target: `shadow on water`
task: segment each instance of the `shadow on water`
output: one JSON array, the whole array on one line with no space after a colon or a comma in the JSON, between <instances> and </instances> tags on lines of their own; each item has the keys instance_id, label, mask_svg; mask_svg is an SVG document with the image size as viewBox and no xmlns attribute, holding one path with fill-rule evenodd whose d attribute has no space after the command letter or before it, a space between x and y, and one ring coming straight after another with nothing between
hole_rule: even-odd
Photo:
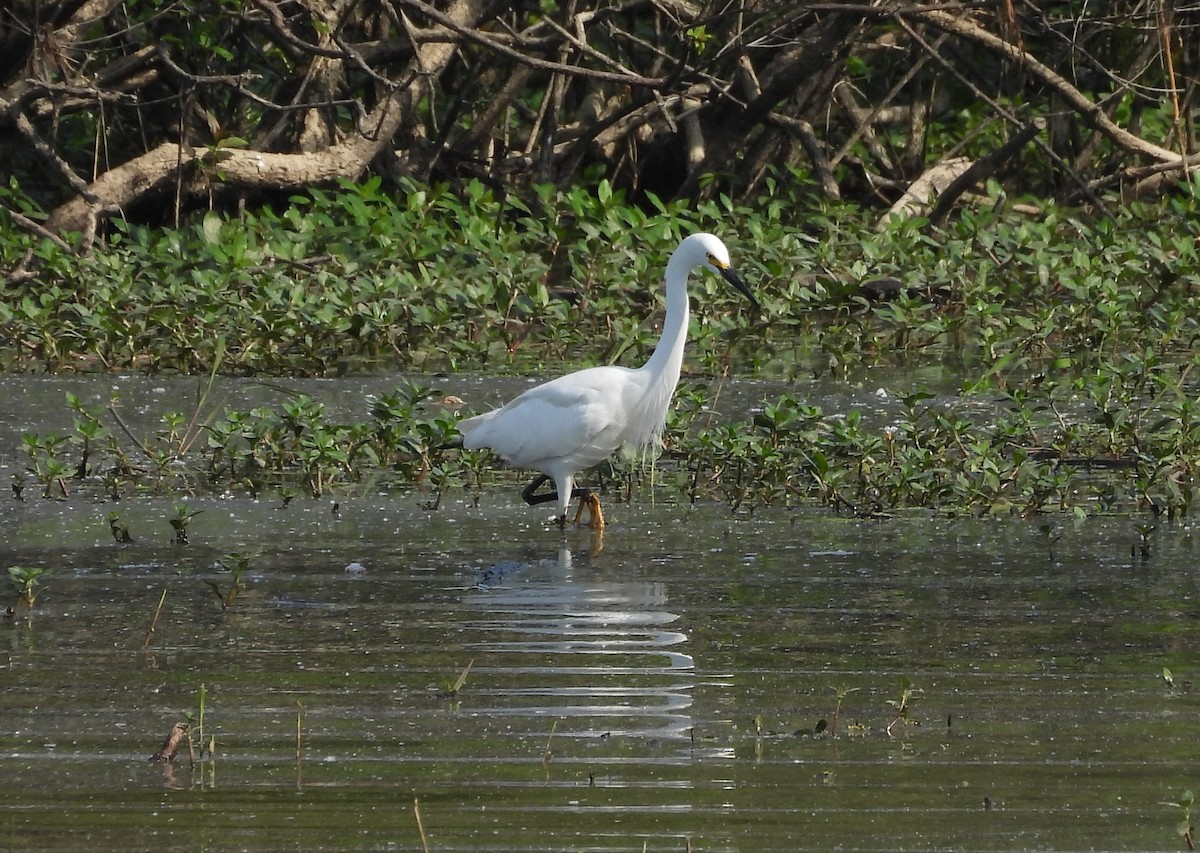
<instances>
[{"instance_id":1,"label":"shadow on water","mask_svg":"<svg viewBox=\"0 0 1200 853\"><path fill-rule=\"evenodd\" d=\"M422 831L432 850L1180 850L1179 809L1164 804L1195 785L1200 703L1193 688L1200 645L1197 567L1200 541L1190 524L1161 525L1151 532L1131 519L950 519L921 514L870 521L810 511L772 510L737 516L720 507L610 503L613 525L600 543L586 530L557 531L498 488L481 509L453 499L429 513L415 494L344 497L336 514L326 502L193 497L192 545L171 544L168 498L142 497L119 503L135 541L118 546L105 523L110 506L82 500L0 502L0 564L48 567L37 604L0 622L0 848L13 850L420 849ZM195 709L202 684L210 755L166 767L148 760L173 724ZM229 583L217 560L233 550L251 555L241 596L224 612L206 581Z\"/></svg>"}]
</instances>

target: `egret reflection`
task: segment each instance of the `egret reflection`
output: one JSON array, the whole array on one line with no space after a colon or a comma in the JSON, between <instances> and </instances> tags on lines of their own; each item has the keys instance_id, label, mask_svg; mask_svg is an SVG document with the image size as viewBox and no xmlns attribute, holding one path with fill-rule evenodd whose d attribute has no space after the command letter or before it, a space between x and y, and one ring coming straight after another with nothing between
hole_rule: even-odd
<instances>
[{"instance_id":1,"label":"egret reflection","mask_svg":"<svg viewBox=\"0 0 1200 853\"><path fill-rule=\"evenodd\" d=\"M552 716L565 720L558 730L580 736L617 735L690 739L694 664L680 616L670 610L667 586L658 581L614 580L590 547L574 551L566 542L555 552L497 563L480 572L488 580L468 592L466 604L481 611L476 625L482 637L472 645L478 664L498 674L493 682L502 686L486 691L487 713L518 716Z\"/></svg>"}]
</instances>

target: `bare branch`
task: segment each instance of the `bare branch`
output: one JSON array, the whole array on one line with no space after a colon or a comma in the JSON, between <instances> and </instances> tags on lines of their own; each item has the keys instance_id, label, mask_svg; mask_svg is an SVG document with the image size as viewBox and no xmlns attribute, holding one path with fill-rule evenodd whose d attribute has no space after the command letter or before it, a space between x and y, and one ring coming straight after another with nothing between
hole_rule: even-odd
<instances>
[{"instance_id":1,"label":"bare branch","mask_svg":"<svg viewBox=\"0 0 1200 853\"><path fill-rule=\"evenodd\" d=\"M1180 162L1180 155L1140 138L1113 122L1100 107L1059 74L1018 47L992 34L968 21L937 10L922 11L896 10L896 18L911 17L969 40L1002 58L1016 63L1043 83L1057 92L1075 111L1119 146L1127 151L1166 163Z\"/></svg>"},{"instance_id":2,"label":"bare branch","mask_svg":"<svg viewBox=\"0 0 1200 853\"><path fill-rule=\"evenodd\" d=\"M458 33L466 38L499 54L536 69L561 73L603 81L653 89L662 89L666 81L662 78L645 77L641 75L615 72L608 72L546 60L527 55L503 43L480 31L458 24L435 8L421 0L396 0L399 4L414 10Z\"/></svg>"}]
</instances>

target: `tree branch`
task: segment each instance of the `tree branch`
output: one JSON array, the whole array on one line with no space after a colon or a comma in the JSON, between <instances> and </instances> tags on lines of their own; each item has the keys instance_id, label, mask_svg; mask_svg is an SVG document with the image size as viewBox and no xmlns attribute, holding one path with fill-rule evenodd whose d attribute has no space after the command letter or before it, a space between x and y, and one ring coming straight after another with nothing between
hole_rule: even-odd
<instances>
[{"instance_id":1,"label":"tree branch","mask_svg":"<svg viewBox=\"0 0 1200 853\"><path fill-rule=\"evenodd\" d=\"M1031 140L1048 126L1045 118L1039 116L1024 126L1005 143L974 162L951 182L942 192L929 216L930 224L937 229L944 226L957 199L970 187L994 173L1000 165L1013 157Z\"/></svg>"},{"instance_id":2,"label":"tree branch","mask_svg":"<svg viewBox=\"0 0 1200 853\"><path fill-rule=\"evenodd\" d=\"M1056 91L1072 109L1124 150L1162 162L1178 162L1181 158L1179 154L1145 140L1119 126L1108 117L1100 106L1092 101L1062 76L1020 48L959 17L937 10L914 11L898 9L892 11L897 18L911 17L966 39L1007 60L1013 61L1041 82Z\"/></svg>"},{"instance_id":3,"label":"tree branch","mask_svg":"<svg viewBox=\"0 0 1200 853\"><path fill-rule=\"evenodd\" d=\"M412 9L480 45L520 63L541 70L632 86L638 86L656 90L661 90L666 82L665 78L647 77L631 73L609 72L556 62L527 55L475 29L456 23L449 17L422 0L395 0L400 5Z\"/></svg>"}]
</instances>

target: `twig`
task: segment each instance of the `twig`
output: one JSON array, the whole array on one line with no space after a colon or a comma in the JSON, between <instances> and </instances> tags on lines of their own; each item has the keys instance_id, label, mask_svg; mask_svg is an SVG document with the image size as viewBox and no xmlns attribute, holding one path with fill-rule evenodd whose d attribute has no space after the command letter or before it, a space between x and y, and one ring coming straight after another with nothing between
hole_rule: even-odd
<instances>
[{"instance_id":1,"label":"twig","mask_svg":"<svg viewBox=\"0 0 1200 853\"><path fill-rule=\"evenodd\" d=\"M1179 163L1181 155L1145 140L1114 123L1101 108L1062 76L1020 48L975 25L965 18L954 16L940 10L928 10L915 13L911 17L925 22L943 31L953 33L1002 58L1018 64L1023 71L1054 91L1079 115L1119 147L1129 152L1167 163ZM895 20L907 29L904 20L909 13L905 10L892 10Z\"/></svg>"},{"instance_id":2,"label":"twig","mask_svg":"<svg viewBox=\"0 0 1200 853\"><path fill-rule=\"evenodd\" d=\"M331 59L345 60L351 58L349 53L340 49L336 50L319 46L306 41L296 36L288 26L282 12L275 3L264 0L255 0L255 5L268 15L275 31L288 45L304 53Z\"/></svg>"},{"instance_id":3,"label":"twig","mask_svg":"<svg viewBox=\"0 0 1200 853\"><path fill-rule=\"evenodd\" d=\"M90 204L97 204L100 199L96 194L54 150L39 134L26 114L21 110L19 101L8 102L0 97L0 111L8 113L10 119L18 131L40 156L54 167L55 172L80 196Z\"/></svg>"},{"instance_id":4,"label":"twig","mask_svg":"<svg viewBox=\"0 0 1200 853\"><path fill-rule=\"evenodd\" d=\"M461 25L452 18L422 0L399 0L399 4L413 9L445 27L475 42L515 61L541 70L552 71L574 76L633 86L641 86L655 90L664 89L666 78L646 77L638 74L616 73L587 68L531 57L494 39L483 32Z\"/></svg>"},{"instance_id":5,"label":"twig","mask_svg":"<svg viewBox=\"0 0 1200 853\"><path fill-rule=\"evenodd\" d=\"M201 414L215 383L220 366L224 359L226 348L225 336L220 336L217 340L213 357L213 361L207 382L204 386L197 389L197 402L193 413L178 442L177 455L181 456L185 455L200 435L202 430L215 414L215 410L210 413L201 421Z\"/></svg>"},{"instance_id":6,"label":"twig","mask_svg":"<svg viewBox=\"0 0 1200 853\"><path fill-rule=\"evenodd\" d=\"M1160 39L1167 84L1173 109L1173 124L1178 140L1180 153L1183 158L1184 178L1191 178L1187 158L1187 140L1182 119L1179 91L1171 46L1171 33L1172 21L1168 18L1171 14L1166 4L1160 4L1157 13L1157 26Z\"/></svg>"},{"instance_id":7,"label":"twig","mask_svg":"<svg viewBox=\"0 0 1200 853\"><path fill-rule=\"evenodd\" d=\"M155 632L157 623L167 594L167 589L164 588L151 622L143 644L144 649L148 647L151 642Z\"/></svg>"},{"instance_id":8,"label":"twig","mask_svg":"<svg viewBox=\"0 0 1200 853\"><path fill-rule=\"evenodd\" d=\"M542 758L543 767L547 767L552 756L551 745L553 738L557 728L557 724L558 720L556 718L553 722L550 734L547 739L547 743Z\"/></svg>"},{"instance_id":9,"label":"twig","mask_svg":"<svg viewBox=\"0 0 1200 853\"><path fill-rule=\"evenodd\" d=\"M419 799L414 798L414 813L416 820L424 853L429 853L429 848L427 839L423 825L419 808Z\"/></svg>"},{"instance_id":10,"label":"twig","mask_svg":"<svg viewBox=\"0 0 1200 853\"><path fill-rule=\"evenodd\" d=\"M154 456L142 442L134 436L132 432L118 414L114 406L108 405L107 410L120 428L125 434L142 452L148 460L153 460Z\"/></svg>"},{"instance_id":11,"label":"twig","mask_svg":"<svg viewBox=\"0 0 1200 853\"><path fill-rule=\"evenodd\" d=\"M891 104L904 88L921 70L930 59L930 53L925 53L918 57L911 67L893 86L883 99L868 111L859 108L859 114L855 117L859 122L858 126L833 156L829 158L829 165L835 169L861 136L871 134L873 122L884 109ZM931 45L934 52L948 39L949 33L944 33Z\"/></svg>"},{"instance_id":12,"label":"twig","mask_svg":"<svg viewBox=\"0 0 1200 853\"><path fill-rule=\"evenodd\" d=\"M817 136L813 127L809 122L774 112L767 117L767 122L788 132L798 139L808 158L816 176L821 184L823 193L830 198L840 198L840 190L830 164L827 152Z\"/></svg>"},{"instance_id":13,"label":"twig","mask_svg":"<svg viewBox=\"0 0 1200 853\"><path fill-rule=\"evenodd\" d=\"M1016 115L985 93L960 71L934 50L933 46L920 35L901 15L897 15L895 20L915 42L921 46L945 71L953 76L969 90L976 97L1009 123L1019 126L1023 125ZM1039 141L1038 146L1072 181L1098 210L1107 213L1107 208L1103 202L1070 164L1066 163L1060 155L1044 142ZM1001 42L1009 47L1011 51L1019 50L1005 42Z\"/></svg>"},{"instance_id":14,"label":"twig","mask_svg":"<svg viewBox=\"0 0 1200 853\"><path fill-rule=\"evenodd\" d=\"M45 239L50 241L59 248L68 252L72 251L71 246L59 236L35 221L17 211L9 209L7 214L15 223Z\"/></svg>"}]
</instances>

